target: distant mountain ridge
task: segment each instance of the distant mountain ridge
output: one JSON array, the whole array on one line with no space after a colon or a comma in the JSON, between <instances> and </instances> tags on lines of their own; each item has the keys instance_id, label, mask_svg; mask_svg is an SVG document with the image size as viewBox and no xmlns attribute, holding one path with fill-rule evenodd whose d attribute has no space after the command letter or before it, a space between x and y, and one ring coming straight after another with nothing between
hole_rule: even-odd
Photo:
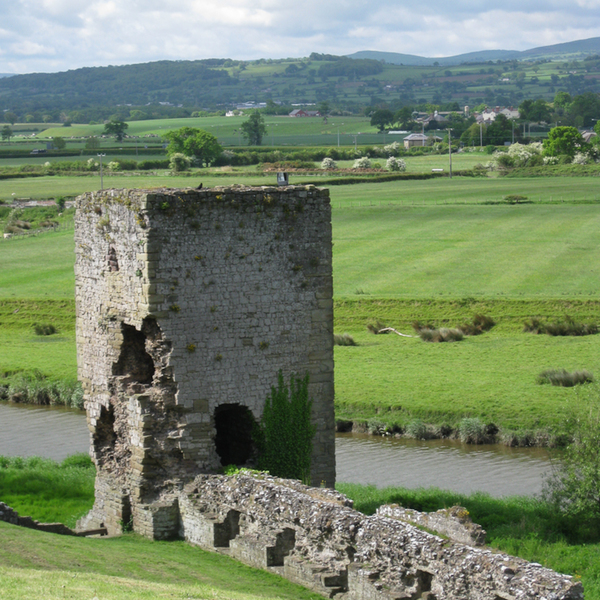
<instances>
[{"instance_id":1,"label":"distant mountain ridge","mask_svg":"<svg viewBox=\"0 0 600 600\"><path fill-rule=\"evenodd\" d=\"M360 51L346 56L355 59L366 58L385 61L386 63L410 66L432 66L435 62L441 66L453 66L466 63L482 62L502 60L526 60L547 59L554 60L582 58L589 55L600 54L600 37L597 37L534 48L525 51L505 50L488 50L468 53L447 57L428 57L390 52L368 51Z\"/></svg>"}]
</instances>

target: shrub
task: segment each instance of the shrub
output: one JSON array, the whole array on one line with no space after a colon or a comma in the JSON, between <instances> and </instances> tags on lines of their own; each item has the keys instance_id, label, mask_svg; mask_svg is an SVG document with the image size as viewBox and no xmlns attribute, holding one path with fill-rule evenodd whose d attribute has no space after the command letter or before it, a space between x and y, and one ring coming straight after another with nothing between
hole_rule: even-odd
<instances>
[{"instance_id":1,"label":"shrub","mask_svg":"<svg viewBox=\"0 0 600 600\"><path fill-rule=\"evenodd\" d=\"M289 388L285 383L281 370L278 374L278 388L272 387L270 396L267 397L261 421L255 428L254 437L258 452L258 469L269 471L272 475L285 478L299 479L305 482L310 483L310 468L312 449L312 442L316 429L311 420L312 401L308 395L309 374L302 379L291 374Z\"/></svg>"},{"instance_id":2,"label":"shrub","mask_svg":"<svg viewBox=\"0 0 600 600\"><path fill-rule=\"evenodd\" d=\"M464 337L463 332L456 328L446 328L434 329L424 328L419 331L419 336L423 341L439 343L444 342L454 342L463 340Z\"/></svg>"},{"instance_id":3,"label":"shrub","mask_svg":"<svg viewBox=\"0 0 600 600\"><path fill-rule=\"evenodd\" d=\"M409 423L406 427L406 435L415 439L420 439L425 440L429 438L427 427L423 421L419 419L415 419Z\"/></svg>"},{"instance_id":4,"label":"shrub","mask_svg":"<svg viewBox=\"0 0 600 600\"><path fill-rule=\"evenodd\" d=\"M334 158L326 157L322 160L321 165L321 169L326 170L332 170L337 169L337 163L332 159Z\"/></svg>"},{"instance_id":5,"label":"shrub","mask_svg":"<svg viewBox=\"0 0 600 600\"><path fill-rule=\"evenodd\" d=\"M594 323L587 324L575 322L570 316L566 316L564 321L560 321L553 323L543 323L539 318L533 318L524 323L523 332L527 332L537 334L546 334L554 336L579 336L594 335L598 333L598 325Z\"/></svg>"},{"instance_id":6,"label":"shrub","mask_svg":"<svg viewBox=\"0 0 600 600\"><path fill-rule=\"evenodd\" d=\"M569 372L564 369L548 369L539 374L537 380L537 384L550 384L555 386L570 387L587 383L592 383L594 380L593 374L586 370Z\"/></svg>"},{"instance_id":7,"label":"shrub","mask_svg":"<svg viewBox=\"0 0 600 600\"><path fill-rule=\"evenodd\" d=\"M570 406L566 412L569 416L565 425L571 440L562 454L559 463L545 482L544 491L545 499L551 502L560 513L576 519L575 525L581 526L581 521L585 522L586 529L593 530L593 535L597 536L600 528L600 456L600 395L597 387L594 386L578 394L580 402L575 406Z\"/></svg>"},{"instance_id":8,"label":"shrub","mask_svg":"<svg viewBox=\"0 0 600 600\"><path fill-rule=\"evenodd\" d=\"M386 334L390 332L388 331L382 331L382 330L387 328L387 325L378 320L374 321L376 322L371 322L367 324L367 328L371 333L376 334Z\"/></svg>"},{"instance_id":9,"label":"shrub","mask_svg":"<svg viewBox=\"0 0 600 600\"><path fill-rule=\"evenodd\" d=\"M476 314L471 324L467 323L460 325L458 328L464 335L469 336L479 335L492 329L496 324L493 318L480 314Z\"/></svg>"},{"instance_id":10,"label":"shrub","mask_svg":"<svg viewBox=\"0 0 600 600\"><path fill-rule=\"evenodd\" d=\"M406 162L402 159L398 159L392 156L386 160L386 169L390 171L399 172L404 172L406 169Z\"/></svg>"},{"instance_id":11,"label":"shrub","mask_svg":"<svg viewBox=\"0 0 600 600\"><path fill-rule=\"evenodd\" d=\"M191 164L191 159L183 154L181 153L175 153L170 156L169 168L175 172L180 172L185 171L189 169Z\"/></svg>"},{"instance_id":12,"label":"shrub","mask_svg":"<svg viewBox=\"0 0 600 600\"><path fill-rule=\"evenodd\" d=\"M383 150L385 154L391 157L396 156L401 148L400 143L396 141L391 144L384 146Z\"/></svg>"},{"instance_id":13,"label":"shrub","mask_svg":"<svg viewBox=\"0 0 600 600\"><path fill-rule=\"evenodd\" d=\"M352 167L352 169L367 169L371 167L371 162L368 157L364 156L363 157L356 159Z\"/></svg>"},{"instance_id":14,"label":"shrub","mask_svg":"<svg viewBox=\"0 0 600 600\"><path fill-rule=\"evenodd\" d=\"M51 324L34 324L34 330L37 335L42 335L46 336L56 334L57 330L55 326Z\"/></svg>"},{"instance_id":15,"label":"shrub","mask_svg":"<svg viewBox=\"0 0 600 600\"><path fill-rule=\"evenodd\" d=\"M586 165L589 161L589 157L585 154L580 152L577 152L574 156L572 162L572 164Z\"/></svg>"},{"instance_id":16,"label":"shrub","mask_svg":"<svg viewBox=\"0 0 600 600\"><path fill-rule=\"evenodd\" d=\"M486 442L486 428L483 422L478 418L463 418L460 423L458 429L460 439L462 443L479 444Z\"/></svg>"},{"instance_id":17,"label":"shrub","mask_svg":"<svg viewBox=\"0 0 600 600\"><path fill-rule=\"evenodd\" d=\"M345 333L342 335L334 334L334 345L345 346L355 346L357 345L353 337L349 333Z\"/></svg>"},{"instance_id":18,"label":"shrub","mask_svg":"<svg viewBox=\"0 0 600 600\"><path fill-rule=\"evenodd\" d=\"M525 196L519 195L507 195L503 197L503 201L509 204L516 204L523 203L529 199Z\"/></svg>"}]
</instances>

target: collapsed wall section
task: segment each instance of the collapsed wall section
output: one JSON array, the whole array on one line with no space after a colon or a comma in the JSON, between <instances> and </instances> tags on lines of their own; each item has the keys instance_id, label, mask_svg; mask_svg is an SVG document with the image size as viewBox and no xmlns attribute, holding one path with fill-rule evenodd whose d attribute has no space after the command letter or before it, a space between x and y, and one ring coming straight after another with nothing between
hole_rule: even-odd
<instances>
[{"instance_id":1,"label":"collapsed wall section","mask_svg":"<svg viewBox=\"0 0 600 600\"><path fill-rule=\"evenodd\" d=\"M243 473L235 477L200 476L183 490L179 498L181 537L206 549L225 549L233 557L252 566L270 570L325 596L356 600L396 600L405 599L454 600L459 599L482 600L579 600L583 598L583 586L573 577L559 574L538 564L481 547L458 543L427 532L394 517L398 509L384 510L370 517L353 510L351 500L332 490L309 488L293 481Z\"/></svg>"},{"instance_id":2,"label":"collapsed wall section","mask_svg":"<svg viewBox=\"0 0 600 600\"><path fill-rule=\"evenodd\" d=\"M77 199L76 234L76 294L78 373L84 387L93 458L98 470L95 507L82 526L93 527L103 523L115 532L130 521L138 531L148 527L152 506L162 503L171 490L201 472L214 472L224 462L242 462L253 455L248 431L261 416L265 400L281 369L284 376L310 374L309 393L313 400L312 419L317 428L313 446L311 477L313 484L333 485L335 477L333 396L331 217L328 191L309 186L279 188L234 187L197 190L111 190L85 194Z\"/></svg>"}]
</instances>

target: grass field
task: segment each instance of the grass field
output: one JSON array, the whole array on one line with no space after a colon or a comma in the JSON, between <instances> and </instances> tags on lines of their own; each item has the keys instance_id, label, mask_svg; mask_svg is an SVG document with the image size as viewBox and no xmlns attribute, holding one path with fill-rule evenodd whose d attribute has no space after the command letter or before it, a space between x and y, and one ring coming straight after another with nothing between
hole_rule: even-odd
<instances>
[{"instance_id":1,"label":"grass field","mask_svg":"<svg viewBox=\"0 0 600 600\"><path fill-rule=\"evenodd\" d=\"M600 218L597 205L580 203L595 192L593 178L549 178L541 180L492 180L412 181L332 187L334 251L335 331L354 335L358 347L335 347L337 417L404 425L417 417L438 424L456 425L462 417L478 417L506 429L535 430L558 428L569 402L577 401L574 389L536 385L536 376L545 369L590 370L600 377L600 336L554 338L521 333L523 321L535 316L554 321L569 316L587 322L600 322L597 234ZM26 239L0 241L0 366L2 373L38 369L51 378L75 378L72 231L63 231ZM416 339L372 335L365 330L368 322L378 319L409 334L413 320L432 321L439 326L456 325L471 319L476 312L488 314L499 323L491 332L453 344L427 344ZM541 185L549 189L567 191L572 185L569 204L527 204L518 206L473 204L502 196L503 192ZM33 331L34 322L54 322L60 331L56 336L36 336ZM434 204L451 188L468 201L465 205ZM402 197L425 198L425 205L388 205L401 193ZM367 206L370 197L382 198L382 205Z\"/></svg>"}]
</instances>

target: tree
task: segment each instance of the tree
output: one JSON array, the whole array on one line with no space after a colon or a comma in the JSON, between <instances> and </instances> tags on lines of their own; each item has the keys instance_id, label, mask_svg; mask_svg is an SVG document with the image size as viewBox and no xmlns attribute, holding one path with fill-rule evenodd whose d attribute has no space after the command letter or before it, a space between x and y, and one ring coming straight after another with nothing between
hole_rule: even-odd
<instances>
[{"instance_id":1,"label":"tree","mask_svg":"<svg viewBox=\"0 0 600 600\"><path fill-rule=\"evenodd\" d=\"M547 479L544 492L546 499L554 503L558 510L564 514L575 517L579 523L585 523L584 528L600 528L600 394L597 387L587 387L579 392L577 405L568 408L565 426L571 441L562 454L558 469Z\"/></svg>"},{"instance_id":2,"label":"tree","mask_svg":"<svg viewBox=\"0 0 600 600\"><path fill-rule=\"evenodd\" d=\"M376 109L372 114L370 122L371 126L377 127L379 132L383 132L388 125L392 125L394 121L394 113L387 109Z\"/></svg>"},{"instance_id":3,"label":"tree","mask_svg":"<svg viewBox=\"0 0 600 600\"><path fill-rule=\"evenodd\" d=\"M543 121L546 122L550 121L550 107L542 98L537 100L524 100L519 106L519 113L521 119L538 123Z\"/></svg>"},{"instance_id":4,"label":"tree","mask_svg":"<svg viewBox=\"0 0 600 600\"><path fill-rule=\"evenodd\" d=\"M554 110L559 114L564 114L562 113L568 109L572 100L571 96L568 92L562 91L556 94L554 98Z\"/></svg>"},{"instance_id":5,"label":"tree","mask_svg":"<svg viewBox=\"0 0 600 600\"><path fill-rule=\"evenodd\" d=\"M221 154L222 149L215 136L203 130L189 127L184 127L177 130L168 132L164 135L170 142L166 152L171 156L179 152L186 156L195 158L203 165L209 166Z\"/></svg>"},{"instance_id":6,"label":"tree","mask_svg":"<svg viewBox=\"0 0 600 600\"><path fill-rule=\"evenodd\" d=\"M122 141L125 133L128 127L128 124L120 120L112 120L105 124L103 133L107 135L114 135L117 141Z\"/></svg>"},{"instance_id":7,"label":"tree","mask_svg":"<svg viewBox=\"0 0 600 600\"><path fill-rule=\"evenodd\" d=\"M4 114L4 121L11 124L12 125L14 125L17 120L17 116L14 112L10 111L6 111Z\"/></svg>"},{"instance_id":8,"label":"tree","mask_svg":"<svg viewBox=\"0 0 600 600\"><path fill-rule=\"evenodd\" d=\"M263 137L266 134L267 130L262 114L256 111L255 110L250 116L240 127L243 137L247 139L249 145L261 146Z\"/></svg>"},{"instance_id":9,"label":"tree","mask_svg":"<svg viewBox=\"0 0 600 600\"><path fill-rule=\"evenodd\" d=\"M413 122L412 116L413 108L409 106L405 106L398 110L394 115L394 121L398 123L399 127L402 129L410 129Z\"/></svg>"},{"instance_id":10,"label":"tree","mask_svg":"<svg viewBox=\"0 0 600 600\"><path fill-rule=\"evenodd\" d=\"M85 148L88 149L99 149L101 145L100 141L97 137L93 136L89 136L91 137L88 137L85 144Z\"/></svg>"},{"instance_id":11,"label":"tree","mask_svg":"<svg viewBox=\"0 0 600 600\"><path fill-rule=\"evenodd\" d=\"M589 127L594 119L600 118L600 97L595 92L584 92L586 93L574 97L572 102L569 107L569 112L572 117L582 117L582 126Z\"/></svg>"},{"instance_id":12,"label":"tree","mask_svg":"<svg viewBox=\"0 0 600 600\"><path fill-rule=\"evenodd\" d=\"M559 126L551 129L548 135L548 138L543 141L544 151L544 155L549 156L569 155L572 159L576 152L585 150L588 146L584 142L583 137L575 127L565 126Z\"/></svg>"},{"instance_id":13,"label":"tree","mask_svg":"<svg viewBox=\"0 0 600 600\"><path fill-rule=\"evenodd\" d=\"M513 124L504 114L498 114L492 123L488 126L486 131L488 144L501 145L505 142L509 142L512 141L513 129ZM515 136L518 136L518 130L515 131Z\"/></svg>"},{"instance_id":14,"label":"tree","mask_svg":"<svg viewBox=\"0 0 600 600\"><path fill-rule=\"evenodd\" d=\"M63 150L66 146L66 141L61 137L53 137L52 140L52 144L54 149Z\"/></svg>"},{"instance_id":15,"label":"tree","mask_svg":"<svg viewBox=\"0 0 600 600\"><path fill-rule=\"evenodd\" d=\"M2 140L5 141L9 141L13 134L13 131L10 126L6 125L2 128L1 132Z\"/></svg>"}]
</instances>

